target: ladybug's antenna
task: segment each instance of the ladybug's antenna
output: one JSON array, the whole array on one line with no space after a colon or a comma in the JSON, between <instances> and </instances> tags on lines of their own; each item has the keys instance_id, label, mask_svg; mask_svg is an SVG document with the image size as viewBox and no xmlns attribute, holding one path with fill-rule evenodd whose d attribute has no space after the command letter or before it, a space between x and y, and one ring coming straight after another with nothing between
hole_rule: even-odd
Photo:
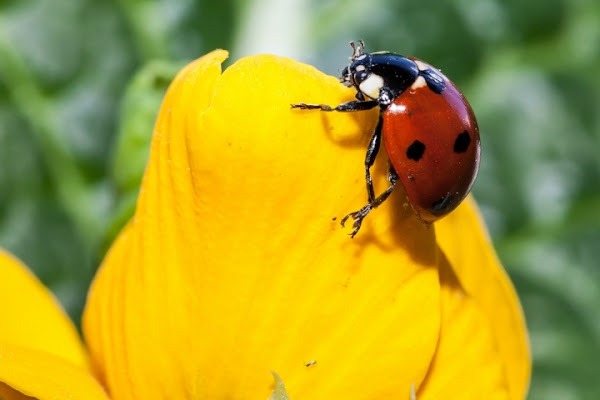
<instances>
[{"instance_id":1,"label":"ladybug's antenna","mask_svg":"<svg viewBox=\"0 0 600 400\"><path fill-rule=\"evenodd\" d=\"M358 57L363 54L364 54L364 44L363 40L359 40L357 46L352 40L350 43L351 48L352 46L353 52L353 53L350 59L352 61L353 61Z\"/></svg>"}]
</instances>

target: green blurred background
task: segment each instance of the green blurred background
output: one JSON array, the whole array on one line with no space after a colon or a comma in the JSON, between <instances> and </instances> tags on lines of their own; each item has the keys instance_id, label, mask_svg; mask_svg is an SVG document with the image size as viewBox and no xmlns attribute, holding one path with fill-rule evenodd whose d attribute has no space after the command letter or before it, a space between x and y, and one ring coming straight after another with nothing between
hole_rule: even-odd
<instances>
[{"instance_id":1,"label":"green blurred background","mask_svg":"<svg viewBox=\"0 0 600 400\"><path fill-rule=\"evenodd\" d=\"M293 57L337 76L350 55L349 40L365 39L368 50L387 50L419 57L442 69L464 91L479 119L483 145L483 161L474 191L482 209L499 254L520 293L530 329L534 366L530 399L600 399L600 147L600 3L596 0L470 0L372 1L284 0L229 1L59 0L0 0L0 245L23 259L59 298L73 318L78 322L89 282L111 239L131 214L146 156L154 119L164 91L176 71L187 62L215 48L230 49L232 61L244 55L266 52Z\"/></svg>"}]
</instances>

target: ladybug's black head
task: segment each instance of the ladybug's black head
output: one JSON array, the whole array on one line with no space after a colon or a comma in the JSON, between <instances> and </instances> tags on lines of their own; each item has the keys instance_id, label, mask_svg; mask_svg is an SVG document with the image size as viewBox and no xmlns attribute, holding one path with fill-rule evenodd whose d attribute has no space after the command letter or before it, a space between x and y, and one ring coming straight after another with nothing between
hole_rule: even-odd
<instances>
[{"instance_id":1,"label":"ladybug's black head","mask_svg":"<svg viewBox=\"0 0 600 400\"><path fill-rule=\"evenodd\" d=\"M419 69L415 62L402 56L387 52L364 53L364 42L360 41L357 47L352 41L353 54L350 60L350 65L342 70L341 82L347 83L357 90L357 99L362 100L368 98L379 101L383 105L388 105L397 96L413 84L419 75Z\"/></svg>"}]
</instances>

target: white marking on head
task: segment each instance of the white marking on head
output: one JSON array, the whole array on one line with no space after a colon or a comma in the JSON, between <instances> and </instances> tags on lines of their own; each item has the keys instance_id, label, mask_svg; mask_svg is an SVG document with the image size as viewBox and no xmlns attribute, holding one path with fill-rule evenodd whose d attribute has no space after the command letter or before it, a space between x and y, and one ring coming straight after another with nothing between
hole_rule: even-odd
<instances>
[{"instance_id":1,"label":"white marking on head","mask_svg":"<svg viewBox=\"0 0 600 400\"><path fill-rule=\"evenodd\" d=\"M369 97L373 99L377 99L382 88L384 84L383 78L376 74L371 73L364 81L360 83L359 87L360 91Z\"/></svg>"},{"instance_id":2,"label":"white marking on head","mask_svg":"<svg viewBox=\"0 0 600 400\"><path fill-rule=\"evenodd\" d=\"M418 76L416 80L413 83L410 88L412 89L410 90L416 90L423 87L427 86L427 84L425 80L422 76Z\"/></svg>"},{"instance_id":3,"label":"white marking on head","mask_svg":"<svg viewBox=\"0 0 600 400\"><path fill-rule=\"evenodd\" d=\"M422 71L426 70L430 68L430 66L419 60L413 60L417 66L420 71Z\"/></svg>"},{"instance_id":4,"label":"white marking on head","mask_svg":"<svg viewBox=\"0 0 600 400\"><path fill-rule=\"evenodd\" d=\"M366 66L364 65L359 65L355 67L355 70L361 72L366 70Z\"/></svg>"}]
</instances>

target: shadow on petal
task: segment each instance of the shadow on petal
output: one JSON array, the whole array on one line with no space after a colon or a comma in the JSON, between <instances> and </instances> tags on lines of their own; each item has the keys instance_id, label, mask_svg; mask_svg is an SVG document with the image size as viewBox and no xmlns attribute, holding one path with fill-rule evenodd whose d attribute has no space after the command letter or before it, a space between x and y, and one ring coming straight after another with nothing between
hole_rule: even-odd
<instances>
[{"instance_id":1,"label":"shadow on petal","mask_svg":"<svg viewBox=\"0 0 600 400\"><path fill-rule=\"evenodd\" d=\"M443 219L435 223L436 238L441 248L466 294L488 318L494 340L496 350L503 363L508 382L511 399L525 399L531 372L531 358L527 331L521 306L515 290L508 276L498 260L474 200L470 195L455 211Z\"/></svg>"},{"instance_id":2,"label":"shadow on petal","mask_svg":"<svg viewBox=\"0 0 600 400\"><path fill-rule=\"evenodd\" d=\"M428 374L418 392L417 399L422 400L442 399L447 400L484 399L519 399L510 395L506 373L507 367L498 351L491 321L494 315L488 315L486 310L472 297L464 291L445 256L440 254L440 267L442 322L438 346Z\"/></svg>"}]
</instances>

